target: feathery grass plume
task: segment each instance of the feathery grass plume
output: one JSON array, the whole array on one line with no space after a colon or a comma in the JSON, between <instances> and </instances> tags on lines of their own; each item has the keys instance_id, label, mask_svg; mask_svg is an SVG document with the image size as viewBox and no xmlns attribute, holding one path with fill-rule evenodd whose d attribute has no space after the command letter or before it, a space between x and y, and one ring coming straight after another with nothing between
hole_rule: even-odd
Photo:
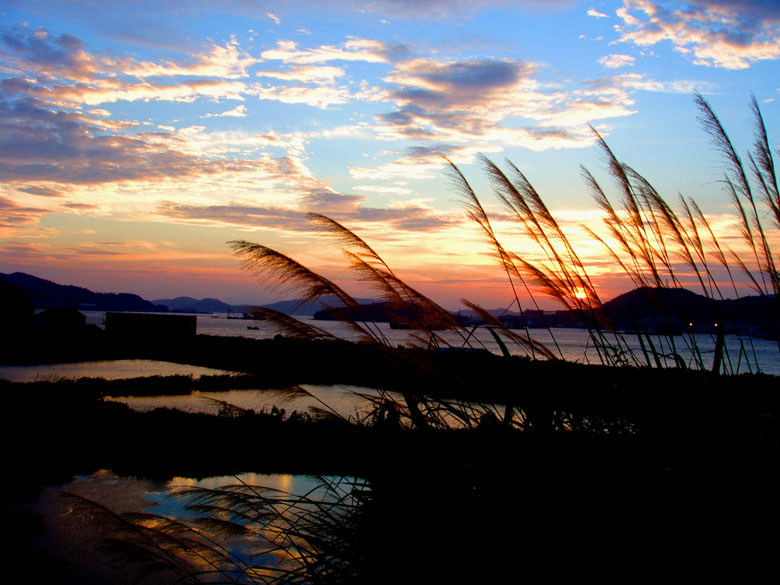
<instances>
[{"instance_id":1,"label":"feathery grass plume","mask_svg":"<svg viewBox=\"0 0 780 585\"><path fill-rule=\"evenodd\" d=\"M709 222L700 207L695 201L691 199L690 204L695 219L703 228L706 232L710 248L708 253L715 256L717 262L721 265L728 276L731 290L736 298L740 295L735 281L733 272L726 256ZM745 352L746 359L748 351L744 344L749 345L749 350L753 357L752 365L748 358L747 363L749 371L753 372L753 364L758 368L758 356L751 332L749 330L746 335L737 329L737 334L739 341L741 350ZM713 275L712 280L715 289L718 293L720 299L723 300L725 297ZM730 321L734 322L737 319L731 314Z\"/></svg>"},{"instance_id":2,"label":"feathery grass plume","mask_svg":"<svg viewBox=\"0 0 780 585\"><path fill-rule=\"evenodd\" d=\"M583 167L582 172L596 202L606 215L605 224L617 247L586 227L586 231L603 245L633 283L647 295L649 306L655 308L655 320L667 329L674 324L672 317L681 311L679 295L661 294L670 287L683 288L685 275L694 278L709 304L713 322L723 319L715 310L714 301L724 297L710 262L714 259L725 269L736 292L731 266L739 266L762 295L778 294L780 286L776 264L744 166L719 121L702 97L696 96L707 131L715 138L720 150L726 154L728 170L725 183L741 219L740 231L753 252L757 272L753 274L745 261L732 252L733 260L729 262L711 227L695 204L680 197L682 215L678 215L645 177L618 159L600 134L593 128L595 137L619 190L622 209L617 211L595 178ZM523 272L528 275L568 309L576 311L589 328L596 349L604 363L640 363L629 345L603 312L603 306L586 268L555 218L523 173L510 163L513 174L511 181L493 162L483 156L481 160L501 200L521 225L526 236L538 245L546 260L533 262L505 249L501 244L475 194L459 171L455 173L456 184L466 196L468 213L490 240L510 279ZM752 105L756 128L755 156L750 157L752 173L760 188L761 199L775 218L780 218L780 198L777 194L776 172L763 120L754 97ZM701 351L692 330L683 331L682 342L671 333L652 340L657 332L635 323L645 363L651 363L647 347L651 349L656 366L661 366L661 357L672 357L680 364L678 345L684 343L698 369L704 367ZM608 339L603 331L614 332L614 339ZM703 237L709 235L709 251ZM661 352L654 347L660 338ZM681 264L690 272L680 272Z\"/></svg>"},{"instance_id":3,"label":"feathery grass plume","mask_svg":"<svg viewBox=\"0 0 780 585\"><path fill-rule=\"evenodd\" d=\"M675 288L682 288L683 284L678 277L673 266L672 254L690 268L698 281L709 306L712 319L717 318L712 301L712 292L705 282L702 272L711 274L703 254L701 241L691 212L684 198L680 197L682 208L689 220L687 227L670 206L643 176L626 166L627 172L637 184L637 189L646 203L645 212L651 214L651 219L646 224L658 226L653 230L656 235L654 246L651 241L648 246L658 259L666 274ZM697 341L692 331L683 330L683 337L689 351L694 358L699 369L704 367ZM666 296L655 295L654 302L658 305L661 318L668 323L665 316L676 313L682 307L668 306ZM677 355L673 336L669 336L669 341L673 354Z\"/></svg>"},{"instance_id":4,"label":"feathery grass plume","mask_svg":"<svg viewBox=\"0 0 780 585\"><path fill-rule=\"evenodd\" d=\"M546 286L552 285L558 290L554 296L563 302L565 306L577 312L595 336L599 338L602 327L609 328L609 324L603 319L602 304L585 266L562 228L548 208L540 195L527 178L511 161L509 164L514 176L511 182L515 189L508 191L512 196L510 207L525 226L534 225L537 232L532 238L543 248L547 257L547 265L537 264L533 272L538 278L541 273L545 273L543 280ZM523 260L523 265L528 267L529 263Z\"/></svg>"},{"instance_id":5,"label":"feathery grass plume","mask_svg":"<svg viewBox=\"0 0 780 585\"><path fill-rule=\"evenodd\" d=\"M520 335L509 329L497 318L479 305L466 299L461 299L461 302L475 312L490 327L499 331L510 340L521 346L531 346L534 352L548 360L555 361L559 358L543 344L536 340Z\"/></svg>"},{"instance_id":6,"label":"feathery grass plume","mask_svg":"<svg viewBox=\"0 0 780 585\"><path fill-rule=\"evenodd\" d=\"M512 255L506 251L496 236L486 212L463 175L449 160L453 175L466 197L469 214L482 228L494 248L508 278L518 310L524 315L522 306L514 284L514 278L520 282L537 311L541 314L546 328L561 358L563 355L555 336L544 318L544 314L526 280L519 271ZM526 233L539 244L539 237L540 227L536 225L532 214L530 214L533 224L528 223L529 213L518 213L510 202L508 197L513 196L518 205L525 206L525 201L516 191L515 187L498 167L484 155L480 158L495 186L498 195L523 223ZM531 357L536 358L536 345L531 337L530 332L523 316L527 345L530 349Z\"/></svg>"},{"instance_id":7,"label":"feathery grass plume","mask_svg":"<svg viewBox=\"0 0 780 585\"><path fill-rule=\"evenodd\" d=\"M296 397L306 396L318 402L321 406L313 409L315 413L328 418L342 420L340 421L348 422L348 418L343 415L322 400L314 394L301 386L298 385L288 389L293 392Z\"/></svg>"},{"instance_id":8,"label":"feathery grass plume","mask_svg":"<svg viewBox=\"0 0 780 585\"><path fill-rule=\"evenodd\" d=\"M734 203L741 213L743 238L753 250L762 285L761 294L780 294L780 279L766 234L761 220L756 201L743 164L719 119L703 96L697 92L695 100L700 112L700 118L706 130L714 140L717 149L724 155L728 172L724 180ZM767 186L765 201L768 197L771 210L773 198L769 185L777 182L763 119L754 100L753 108L759 133L757 141L759 151L757 156L760 161L763 157L767 157L758 173L759 183ZM749 218L740 199L745 199L751 212ZM765 169L773 173L766 176L762 173Z\"/></svg>"},{"instance_id":9,"label":"feathery grass plume","mask_svg":"<svg viewBox=\"0 0 780 585\"><path fill-rule=\"evenodd\" d=\"M344 250L345 255L351 259L350 267L357 272L361 280L368 283L377 289L382 299L389 303L390 310L398 322L415 329L425 331L427 336L424 341L425 345L436 347L451 345L435 332L439 330L446 330L458 332L463 339L464 337L459 321L449 312L424 295L414 289L390 272L381 269L348 250Z\"/></svg>"},{"instance_id":10,"label":"feathery grass plume","mask_svg":"<svg viewBox=\"0 0 780 585\"><path fill-rule=\"evenodd\" d=\"M301 321L291 316L276 310L269 308L259 307L254 311L259 317L270 322L282 331L284 335L293 339L305 341L319 339L336 339L336 336L325 330Z\"/></svg>"},{"instance_id":11,"label":"feathery grass plume","mask_svg":"<svg viewBox=\"0 0 780 585\"><path fill-rule=\"evenodd\" d=\"M377 253L361 238L351 230L331 218L319 213L309 213L307 216L313 224L330 233L344 244L357 248L361 253L360 255L362 259L369 258L368 262L379 266L392 275L394 273L378 253Z\"/></svg>"},{"instance_id":12,"label":"feathery grass plume","mask_svg":"<svg viewBox=\"0 0 780 585\"><path fill-rule=\"evenodd\" d=\"M631 181L630 172L626 166L619 161L598 131L591 127L592 131L595 135L597 144L600 148L608 164L609 172L616 180L620 189L624 211L628 217L620 222L620 226L633 248L635 257L639 259L644 265L644 270L649 270L653 280L657 285L661 285L662 281L658 273L654 255L651 250L650 243L647 232L648 228L640 201L640 197Z\"/></svg>"},{"instance_id":13,"label":"feathery grass plume","mask_svg":"<svg viewBox=\"0 0 780 585\"><path fill-rule=\"evenodd\" d=\"M700 119L708 133L712 137L716 147L725 158L727 171L724 183L741 220L740 230L744 240L753 252L757 274L753 274L746 262L731 251L731 255L758 294L764 298L770 315L775 324L780 320L780 307L777 300L780 295L780 274L777 268L777 261L770 245L766 230L763 225L760 212L743 164L719 119L702 94L695 93L695 101L700 113ZM754 155L749 155L750 166L754 177L759 186L760 198L771 215L772 225L780 228L780 201L777 174L764 121L756 99L752 95L751 104L755 132ZM776 327L772 333L778 338L778 346L780 349L780 332ZM747 205L743 205L743 198ZM750 214L745 211L746 206Z\"/></svg>"},{"instance_id":14,"label":"feathery grass plume","mask_svg":"<svg viewBox=\"0 0 780 585\"><path fill-rule=\"evenodd\" d=\"M328 279L314 272L288 256L268 247L245 241L232 241L228 243L235 253L242 261L242 267L257 274L277 279L281 285L291 281L303 287L304 294L298 306L310 303L323 296L334 295L346 307L358 314L362 315L362 309L356 301L340 287ZM345 322L364 339L387 345L387 340L377 326L368 320L360 321L349 319Z\"/></svg>"},{"instance_id":15,"label":"feathery grass plume","mask_svg":"<svg viewBox=\"0 0 780 585\"><path fill-rule=\"evenodd\" d=\"M674 288L681 288L682 284L675 270L673 257L681 259L693 271L701 285L703 294L709 299L710 292L704 282L699 264L691 251L691 246L696 246L697 236L691 234L677 215L650 183L643 176L627 165L621 163L623 173L632 183L632 191L639 202L639 221L643 227L639 230L637 220L630 220L637 225L631 231L634 236L626 241L633 258L641 259L640 263L632 263L633 270L629 270L626 264L621 264L634 281L642 284L641 289L647 298L649 306L655 308L655 319L663 324L664 330L674 326L670 316L679 313L677 296L662 294L668 287L667 278ZM684 342L699 368L704 367L697 341L692 331L683 330ZM644 341L648 343L658 366L658 356L648 330L643 331L642 325L636 322L635 327L644 348ZM661 338L678 365L682 363L679 356L674 335L667 335ZM604 196L597 193L597 200ZM628 218L633 217L629 211Z\"/></svg>"},{"instance_id":16,"label":"feathery grass plume","mask_svg":"<svg viewBox=\"0 0 780 585\"><path fill-rule=\"evenodd\" d=\"M651 306L657 307L657 318L665 321L681 308L666 305L676 297L654 294L667 288L666 279L676 288L683 287L673 260L678 258L691 269L709 303L714 321L715 315L712 300L714 290L721 296L707 258L697 224L696 218L684 198L680 198L687 223L682 220L647 180L629 166L619 162L601 138L600 143L610 162L610 167L617 178L629 206L622 217L613 209L606 196L590 173L584 172L598 206L607 212L606 223L611 233L631 260L625 263L613 248L591 231L592 235L605 246L627 275L648 295ZM691 330L683 338L698 368L704 367L696 337ZM664 338L672 355L677 355L675 337L670 335ZM652 339L645 333L645 340L652 345ZM637 327L643 347L641 328ZM653 351L657 366L659 362L657 354Z\"/></svg>"},{"instance_id":17,"label":"feathery grass plume","mask_svg":"<svg viewBox=\"0 0 780 585\"><path fill-rule=\"evenodd\" d=\"M397 277L380 255L354 232L329 217L319 214L309 214L313 223L334 236L340 242L357 250L341 249L350 262L350 267L357 272L362 280L374 286L395 312L398 321L425 332L427 336L422 340L423 346L438 348L451 345L435 331L440 330L455 331L466 344L468 341L459 320L451 313ZM401 392L406 403L411 421L418 428L427 428L431 422L421 409L424 404L424 398L413 395L405 390ZM349 313L354 311L354 307L348 306L349 310L342 313L345 320L351 320Z\"/></svg>"},{"instance_id":18,"label":"feathery grass plume","mask_svg":"<svg viewBox=\"0 0 780 585\"><path fill-rule=\"evenodd\" d=\"M449 164L450 175L454 183L465 196L469 217L477 223L485 234L506 274L518 309L521 313L525 332L525 342L519 345L530 350L531 358L537 358L536 354L541 345L532 339L525 318L522 305L515 284L515 280L520 283L536 309L540 313L550 336L561 358L563 354L552 330L548 325L534 294L518 267L524 263L515 254L507 251L496 236L487 213L465 177L451 161L447 160ZM494 184L499 197L522 223L528 236L546 251L548 250L544 245L544 231L523 197L517 191L514 185L494 163L484 156L479 156ZM539 354L545 356L552 355L546 348Z\"/></svg>"},{"instance_id":19,"label":"feathery grass plume","mask_svg":"<svg viewBox=\"0 0 780 585\"><path fill-rule=\"evenodd\" d=\"M424 330L427 335L426 344L435 346L450 345L442 338L436 334L436 330L445 330L457 332L465 342L461 324L452 314L429 298L407 284L397 276L379 254L354 232L338 222L324 215L311 213L309 217L314 224L332 235L340 242L356 250L341 249L350 262L350 267L357 272L362 280L374 286L379 292L383 299L396 309L396 318L408 326Z\"/></svg>"},{"instance_id":20,"label":"feathery grass plume","mask_svg":"<svg viewBox=\"0 0 780 585\"><path fill-rule=\"evenodd\" d=\"M588 329L593 342L602 362L611 363L623 363L623 355L631 350L604 318L601 302L584 264L559 224L527 177L512 162L508 163L513 172L513 179L509 179L495 164L483 158L501 199L523 227L526 234L541 248L546 258L546 263L532 263L511 252L510 257L539 283L547 293L556 298L568 309L576 312ZM614 347L614 342L606 339L603 329L610 330L616 337L618 348Z\"/></svg>"},{"instance_id":21,"label":"feathery grass plume","mask_svg":"<svg viewBox=\"0 0 780 585\"><path fill-rule=\"evenodd\" d=\"M751 95L751 109L753 114L756 139L754 145L755 156L750 156L751 169L761 188L761 193L765 203L771 211L774 217L775 226L780 229L780 193L778 189L778 179L766 128L758 103L754 95Z\"/></svg>"}]
</instances>

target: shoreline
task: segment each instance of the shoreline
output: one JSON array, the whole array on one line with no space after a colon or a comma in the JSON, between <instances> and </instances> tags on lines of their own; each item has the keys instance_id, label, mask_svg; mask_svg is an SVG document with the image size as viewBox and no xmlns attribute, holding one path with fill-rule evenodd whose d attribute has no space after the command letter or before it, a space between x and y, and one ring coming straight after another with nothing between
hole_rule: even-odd
<instances>
[{"instance_id":1,"label":"shoreline","mask_svg":"<svg viewBox=\"0 0 780 585\"><path fill-rule=\"evenodd\" d=\"M72 477L106 469L120 477L165 480L175 476L198 478L253 472L360 477L370 482L372 497L388 522L404 519L418 544L439 538L431 568L455 566L464 541L480 554L490 554L494 546L508 554L518 545L548 561L597 559L605 546L633 560L657 559L659 542L666 543L665 561L694 546L693 560L714 550L770 551L778 539L760 540L749 524L759 516L765 524L780 521L780 377L765 375L718 376L709 372L601 366L500 357L486 352L428 352L336 342L303 342L198 336L186 343L137 346L119 344L88 348L59 347L66 355L156 359L245 372L246 376L156 377L114 381L94 379L24 383L0 382L7 403L2 415L3 441L11 448L7 468L16 481L7 486L3 515L16 533L32 539L38 526L31 506L47 486L67 484ZM430 405L494 404L514 409L516 419L511 428L482 413L462 429L408 428L379 415L366 426L296 413L227 411L220 416L161 409L141 413L102 397L240 387L274 387L304 383L348 383L407 393ZM382 526L372 524L369 532L388 548L409 535L397 525L386 536L373 534ZM472 540L475 534L499 534L505 524L525 526L502 542ZM14 430L37 429L42 441L30 441ZM624 561L601 559L613 568Z\"/></svg>"}]
</instances>

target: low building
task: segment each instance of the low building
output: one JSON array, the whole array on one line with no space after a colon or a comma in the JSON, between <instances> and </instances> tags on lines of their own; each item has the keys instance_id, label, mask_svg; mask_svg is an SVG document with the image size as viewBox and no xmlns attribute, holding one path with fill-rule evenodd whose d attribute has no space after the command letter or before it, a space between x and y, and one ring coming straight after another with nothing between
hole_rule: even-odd
<instances>
[{"instance_id":1,"label":"low building","mask_svg":"<svg viewBox=\"0 0 780 585\"><path fill-rule=\"evenodd\" d=\"M197 322L195 315L177 315L153 313L106 312L105 327L107 333L113 337L122 338L139 338L158 341L163 340L188 338L196 336Z\"/></svg>"}]
</instances>

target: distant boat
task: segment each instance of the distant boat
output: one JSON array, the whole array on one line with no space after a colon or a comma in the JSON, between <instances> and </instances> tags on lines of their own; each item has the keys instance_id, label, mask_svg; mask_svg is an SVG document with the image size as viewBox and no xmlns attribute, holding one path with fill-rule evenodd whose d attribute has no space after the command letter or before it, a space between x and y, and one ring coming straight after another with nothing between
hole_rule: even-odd
<instances>
[{"instance_id":1,"label":"distant boat","mask_svg":"<svg viewBox=\"0 0 780 585\"><path fill-rule=\"evenodd\" d=\"M247 326L247 329L250 330L259 330L259 327L257 326Z\"/></svg>"}]
</instances>

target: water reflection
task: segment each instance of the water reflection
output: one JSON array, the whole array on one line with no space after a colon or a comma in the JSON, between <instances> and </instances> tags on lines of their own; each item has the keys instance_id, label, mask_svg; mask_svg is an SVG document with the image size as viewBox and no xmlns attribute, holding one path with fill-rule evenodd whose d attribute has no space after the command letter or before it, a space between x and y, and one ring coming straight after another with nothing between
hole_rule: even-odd
<instances>
[{"instance_id":1,"label":"water reflection","mask_svg":"<svg viewBox=\"0 0 780 585\"><path fill-rule=\"evenodd\" d=\"M106 469L88 475L78 476L66 485L43 490L34 508L42 517L46 531L35 538L34 547L64 561L70 583L82 578L91 583L96 578L113 583L155 583L192 582L185 576L231 577L230 583L261 583L287 565L294 567L299 558L288 553L278 540L282 532L287 540L294 532L287 522L301 520L301 514L318 515L321 510L340 509L332 497L335 493L345 494L352 482L344 478L248 473L199 479L177 477L165 482L117 476ZM42 577L55 579L61 568L42 569Z\"/></svg>"},{"instance_id":2,"label":"water reflection","mask_svg":"<svg viewBox=\"0 0 780 585\"><path fill-rule=\"evenodd\" d=\"M144 493L144 498L151 504L143 511L181 519L193 518L197 515L187 508L186 500L175 496L189 490L217 490L236 485L261 486L266 489L293 495L303 495L313 492L320 485L322 480L314 476L304 475L282 474L241 473L236 475L216 476L198 479L194 478L174 477L158 489L150 489Z\"/></svg>"},{"instance_id":3,"label":"water reflection","mask_svg":"<svg viewBox=\"0 0 780 585\"><path fill-rule=\"evenodd\" d=\"M228 375L234 373L224 370L153 360L131 359L127 360L110 360L73 363L45 364L18 366L0 366L0 378L12 382L31 382L44 380L91 378L103 378L107 380L114 380L152 376L172 376L176 375L191 376L195 378L207 375Z\"/></svg>"},{"instance_id":4,"label":"water reflection","mask_svg":"<svg viewBox=\"0 0 780 585\"><path fill-rule=\"evenodd\" d=\"M780 361L778 357L778 345L776 341L758 338L741 338L736 335L725 335L725 360L730 373L756 372L756 362L763 373L780 375ZM601 363L600 356L587 330L574 328L554 328L548 329L529 329L530 336L558 354L558 348L565 360L583 363ZM687 367L694 367L699 354L706 369L712 366L716 342L715 336L710 334L693 334L673 337L650 335L660 354L660 358L666 367L676 367L676 362L673 354L678 354ZM197 315L197 333L204 335L269 339L281 332L270 322L227 318L223 315ZM305 316L296 316L299 320L319 327L343 339L357 341L356 333L345 323L338 321L321 321ZM420 333L412 330L391 329L388 323L376 323L377 327L392 345L420 345L415 336ZM619 342L627 358L633 355L638 363L646 363L636 334L621 334ZM502 351L488 330L480 326L470 339L473 345L500 355ZM444 331L439 333L446 341L456 347L462 345L462 338L456 333ZM97 312L85 312L88 323L102 325L105 313ZM513 354L527 355L525 350L510 344L508 348ZM605 333L605 341L614 345L616 340L614 335Z\"/></svg>"},{"instance_id":5,"label":"water reflection","mask_svg":"<svg viewBox=\"0 0 780 585\"><path fill-rule=\"evenodd\" d=\"M226 404L243 410L268 411L275 407L289 411L310 412L327 412L351 420L362 420L372 411L373 403L365 397L380 398L389 394L372 388L344 385L322 385L304 384L292 389L232 390L216 392L195 391L188 395L164 396L117 396L110 399L127 404L135 410L147 411L162 407L173 408L187 412L219 414Z\"/></svg>"}]
</instances>

